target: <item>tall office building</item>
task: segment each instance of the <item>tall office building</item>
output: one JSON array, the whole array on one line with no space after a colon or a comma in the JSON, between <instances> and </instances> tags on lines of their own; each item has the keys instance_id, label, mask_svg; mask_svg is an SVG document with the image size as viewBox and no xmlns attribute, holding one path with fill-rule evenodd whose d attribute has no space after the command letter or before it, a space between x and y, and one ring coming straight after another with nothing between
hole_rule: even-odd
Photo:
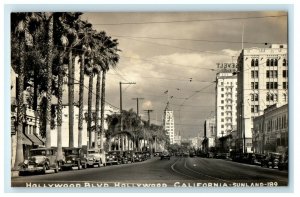
<instances>
[{"instance_id":1,"label":"tall office building","mask_svg":"<svg viewBox=\"0 0 300 197\"><path fill-rule=\"evenodd\" d=\"M280 106L288 103L288 63L287 44L273 44L268 48L251 48L242 50L238 58L238 67L237 78L238 82L237 103L237 128L238 136L237 148L244 152L253 152L252 144L253 122L253 118L263 114L265 108L276 103Z\"/></svg>"},{"instance_id":2,"label":"tall office building","mask_svg":"<svg viewBox=\"0 0 300 197\"><path fill-rule=\"evenodd\" d=\"M164 128L167 132L167 136L168 135L170 140L170 144L174 144L174 135L175 129L174 120L174 116L173 111L169 110L167 110L165 111L164 120Z\"/></svg>"},{"instance_id":3,"label":"tall office building","mask_svg":"<svg viewBox=\"0 0 300 197\"><path fill-rule=\"evenodd\" d=\"M216 81L216 111L216 138L219 138L228 135L234 130L236 129L236 111L237 89L237 76L232 73L232 70L223 70L218 73L217 72Z\"/></svg>"}]
</instances>

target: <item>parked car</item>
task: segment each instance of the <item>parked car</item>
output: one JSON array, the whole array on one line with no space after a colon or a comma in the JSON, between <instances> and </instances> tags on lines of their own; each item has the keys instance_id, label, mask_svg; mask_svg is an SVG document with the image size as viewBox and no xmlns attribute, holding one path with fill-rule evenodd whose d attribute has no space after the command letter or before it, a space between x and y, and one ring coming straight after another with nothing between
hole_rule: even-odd
<instances>
[{"instance_id":1,"label":"parked car","mask_svg":"<svg viewBox=\"0 0 300 197\"><path fill-rule=\"evenodd\" d=\"M134 151L125 151L123 154L125 158L126 156L127 162L128 163L133 163L134 161L134 153L135 155Z\"/></svg>"},{"instance_id":2,"label":"parked car","mask_svg":"<svg viewBox=\"0 0 300 197\"><path fill-rule=\"evenodd\" d=\"M196 155L194 151L190 151L189 154L190 157L195 157Z\"/></svg>"},{"instance_id":3,"label":"parked car","mask_svg":"<svg viewBox=\"0 0 300 197\"><path fill-rule=\"evenodd\" d=\"M285 154L281 156L279 160L278 167L279 170L288 170L288 154Z\"/></svg>"},{"instance_id":4,"label":"parked car","mask_svg":"<svg viewBox=\"0 0 300 197\"><path fill-rule=\"evenodd\" d=\"M170 160L171 155L170 155L168 151L163 151L160 157L161 157L161 160L166 159Z\"/></svg>"},{"instance_id":5,"label":"parked car","mask_svg":"<svg viewBox=\"0 0 300 197\"><path fill-rule=\"evenodd\" d=\"M270 152L270 154L269 152L263 160L262 159L261 165L262 167L266 166L267 168L271 167L274 168L278 168L279 160L279 159L281 155L280 153Z\"/></svg>"},{"instance_id":6,"label":"parked car","mask_svg":"<svg viewBox=\"0 0 300 197\"><path fill-rule=\"evenodd\" d=\"M252 158L251 164L256 165L261 165L262 160L264 156L263 154L254 154Z\"/></svg>"},{"instance_id":7,"label":"parked car","mask_svg":"<svg viewBox=\"0 0 300 197\"><path fill-rule=\"evenodd\" d=\"M256 154L250 153L244 153L242 157L241 162L249 164L251 164L254 156Z\"/></svg>"},{"instance_id":8,"label":"parked car","mask_svg":"<svg viewBox=\"0 0 300 197\"><path fill-rule=\"evenodd\" d=\"M239 152L235 152L237 153L232 154L232 161L238 162L242 162L243 154Z\"/></svg>"},{"instance_id":9,"label":"parked car","mask_svg":"<svg viewBox=\"0 0 300 197\"><path fill-rule=\"evenodd\" d=\"M145 159L150 159L151 157L151 153L147 151L143 152L143 153L145 157Z\"/></svg>"},{"instance_id":10,"label":"parked car","mask_svg":"<svg viewBox=\"0 0 300 197\"><path fill-rule=\"evenodd\" d=\"M116 165L120 164L125 163L127 162L127 158L124 158L122 154L124 153L120 151L109 151L106 156L107 159L109 164L112 165Z\"/></svg>"},{"instance_id":11,"label":"parked car","mask_svg":"<svg viewBox=\"0 0 300 197\"><path fill-rule=\"evenodd\" d=\"M145 155L141 152L135 152L134 159L135 162L140 162L146 160Z\"/></svg>"},{"instance_id":12,"label":"parked car","mask_svg":"<svg viewBox=\"0 0 300 197\"><path fill-rule=\"evenodd\" d=\"M64 155L65 157L65 161L61 164L61 168L62 170L68 168L78 167L78 171L79 170L83 168L86 169L87 167L87 159L85 154L84 156L83 150L80 148L63 148Z\"/></svg>"},{"instance_id":13,"label":"parked car","mask_svg":"<svg viewBox=\"0 0 300 197\"><path fill-rule=\"evenodd\" d=\"M183 152L183 157L188 157L189 156L189 152Z\"/></svg>"},{"instance_id":14,"label":"parked car","mask_svg":"<svg viewBox=\"0 0 300 197\"><path fill-rule=\"evenodd\" d=\"M207 157L210 158L215 158L216 156L217 155L213 152L208 152Z\"/></svg>"},{"instance_id":15,"label":"parked car","mask_svg":"<svg viewBox=\"0 0 300 197\"><path fill-rule=\"evenodd\" d=\"M154 155L154 157L160 157L161 152L155 152Z\"/></svg>"},{"instance_id":16,"label":"parked car","mask_svg":"<svg viewBox=\"0 0 300 197\"><path fill-rule=\"evenodd\" d=\"M105 152L103 150L99 149L91 149L87 151L87 166L93 166L93 168L96 164L99 168L102 164L102 166L106 166L106 161Z\"/></svg>"},{"instance_id":17,"label":"parked car","mask_svg":"<svg viewBox=\"0 0 300 197\"><path fill-rule=\"evenodd\" d=\"M19 166L19 175L23 175L29 172L37 172L46 173L47 170L53 169L56 174L59 170L59 164L56 159L56 150L53 148L36 148L38 149L34 149L30 150L29 156L28 160L24 160Z\"/></svg>"}]
</instances>

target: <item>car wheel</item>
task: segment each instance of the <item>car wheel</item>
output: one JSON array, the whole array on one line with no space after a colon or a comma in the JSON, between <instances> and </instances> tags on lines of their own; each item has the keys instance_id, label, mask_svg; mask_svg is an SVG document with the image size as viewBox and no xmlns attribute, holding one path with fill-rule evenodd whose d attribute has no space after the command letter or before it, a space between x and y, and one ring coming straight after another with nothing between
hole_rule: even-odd
<instances>
[{"instance_id":1,"label":"car wheel","mask_svg":"<svg viewBox=\"0 0 300 197\"><path fill-rule=\"evenodd\" d=\"M85 162L82 167L84 168L82 169L86 169L87 168L87 164Z\"/></svg>"},{"instance_id":2,"label":"car wheel","mask_svg":"<svg viewBox=\"0 0 300 197\"><path fill-rule=\"evenodd\" d=\"M81 162L79 160L78 165L78 170L81 170L82 168Z\"/></svg>"},{"instance_id":3,"label":"car wheel","mask_svg":"<svg viewBox=\"0 0 300 197\"><path fill-rule=\"evenodd\" d=\"M56 173L58 173L59 169L59 167L58 163L56 163L54 171Z\"/></svg>"},{"instance_id":4,"label":"car wheel","mask_svg":"<svg viewBox=\"0 0 300 197\"><path fill-rule=\"evenodd\" d=\"M24 176L26 174L22 171L19 171L19 176Z\"/></svg>"},{"instance_id":5,"label":"car wheel","mask_svg":"<svg viewBox=\"0 0 300 197\"><path fill-rule=\"evenodd\" d=\"M43 168L42 173L45 174L47 169L48 169L47 164L44 164Z\"/></svg>"}]
</instances>

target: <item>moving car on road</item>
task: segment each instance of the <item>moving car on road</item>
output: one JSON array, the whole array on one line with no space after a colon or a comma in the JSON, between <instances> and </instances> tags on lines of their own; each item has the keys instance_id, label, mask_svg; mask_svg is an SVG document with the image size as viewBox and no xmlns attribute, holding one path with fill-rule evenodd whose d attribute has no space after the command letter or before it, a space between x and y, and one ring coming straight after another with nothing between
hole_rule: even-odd
<instances>
[{"instance_id":1,"label":"moving car on road","mask_svg":"<svg viewBox=\"0 0 300 197\"><path fill-rule=\"evenodd\" d=\"M170 160L170 156L171 157L168 151L163 151L161 155L161 160L166 159Z\"/></svg>"},{"instance_id":2,"label":"moving car on road","mask_svg":"<svg viewBox=\"0 0 300 197\"><path fill-rule=\"evenodd\" d=\"M62 169L77 167L78 169L79 170L83 168L86 169L87 167L87 159L84 154L81 148L63 148L63 151L65 156L65 160L61 165L61 169L64 170Z\"/></svg>"},{"instance_id":3,"label":"moving car on road","mask_svg":"<svg viewBox=\"0 0 300 197\"><path fill-rule=\"evenodd\" d=\"M56 150L53 148L36 148L38 149L34 149L30 150L30 155L28 160L25 160L20 164L19 175L23 175L28 172L39 172L46 173L47 170L49 170L53 169L56 174L59 170L59 165L56 159Z\"/></svg>"}]
</instances>

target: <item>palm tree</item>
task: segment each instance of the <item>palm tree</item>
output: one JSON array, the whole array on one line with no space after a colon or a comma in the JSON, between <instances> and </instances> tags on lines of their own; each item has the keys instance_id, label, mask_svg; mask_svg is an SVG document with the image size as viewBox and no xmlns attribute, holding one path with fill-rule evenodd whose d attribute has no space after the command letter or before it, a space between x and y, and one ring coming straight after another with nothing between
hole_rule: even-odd
<instances>
[{"instance_id":1,"label":"palm tree","mask_svg":"<svg viewBox=\"0 0 300 197\"><path fill-rule=\"evenodd\" d=\"M81 28L78 34L79 40L81 40L81 44L80 49L81 53L80 64L80 71L79 90L79 112L78 131L78 147L82 147L82 139L83 121L83 105L84 85L84 69L86 62L85 55L90 55L91 49L90 45L91 43L91 38L94 31L92 29L92 25L89 23L85 21L81 21L80 24Z\"/></svg>"},{"instance_id":2,"label":"palm tree","mask_svg":"<svg viewBox=\"0 0 300 197\"><path fill-rule=\"evenodd\" d=\"M52 90L52 79L53 53L53 26L54 22L53 17L53 13L45 13L44 16L48 26L48 30L47 34L48 36L47 49L48 49L47 56L46 65L47 63L47 86L46 97L47 101L46 114L46 147L49 148L51 147L51 129L50 125L51 117L51 110Z\"/></svg>"},{"instance_id":3,"label":"palm tree","mask_svg":"<svg viewBox=\"0 0 300 197\"><path fill-rule=\"evenodd\" d=\"M92 135L91 137L92 129L92 105L93 87L93 79L95 72L94 63L92 58L85 66L85 72L89 77L88 97L88 117L87 115L88 123L87 128L89 135L89 141L88 148L92 148Z\"/></svg>"},{"instance_id":4,"label":"palm tree","mask_svg":"<svg viewBox=\"0 0 300 197\"><path fill-rule=\"evenodd\" d=\"M23 100L23 95L25 75L25 62L26 50L27 50L26 46L32 46L32 36L34 29L29 27L33 25L35 26L38 20L38 18L35 13L12 13L11 18L11 24L12 38L15 37L17 41L18 55L16 58L14 54L12 54L12 58L15 58L15 60L11 60L18 63L18 67L16 68L18 75L18 85L17 89L18 89L17 112L17 129L16 133L17 137L16 158L14 167L17 168L19 164L24 160L23 149L22 137L24 116L25 116L25 108Z\"/></svg>"},{"instance_id":5,"label":"palm tree","mask_svg":"<svg viewBox=\"0 0 300 197\"><path fill-rule=\"evenodd\" d=\"M106 77L106 73L109 69L111 67L115 68L119 60L119 55L116 53L120 51L117 47L119 43L116 39L111 40L111 37L108 37L105 32L99 32L99 37L103 46L103 47L100 48L100 55L103 56L99 59L101 59L103 63L101 64L102 70L102 75L101 104L101 114L100 135L100 148L103 149L103 144L104 124L104 118L105 98L105 89L106 83L105 85Z\"/></svg>"}]
</instances>

